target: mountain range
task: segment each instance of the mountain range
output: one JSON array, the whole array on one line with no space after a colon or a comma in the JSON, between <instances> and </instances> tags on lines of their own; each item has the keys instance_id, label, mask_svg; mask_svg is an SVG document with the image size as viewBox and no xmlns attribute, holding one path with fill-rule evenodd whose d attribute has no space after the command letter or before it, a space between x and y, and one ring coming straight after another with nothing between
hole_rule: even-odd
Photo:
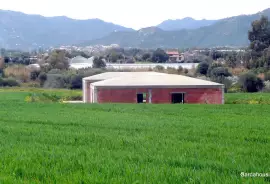
<instances>
[{"instance_id":1,"label":"mountain range","mask_svg":"<svg viewBox=\"0 0 270 184\"><path fill-rule=\"evenodd\" d=\"M232 46L240 47L249 45L248 35L248 31L251 27L251 23L255 20L259 19L263 15L270 17L270 8L256 14L250 15L243 15L222 19L215 22L208 26L204 26L194 29L187 29L187 28L178 30L174 29L169 31L166 31L158 27L154 27L144 28L135 32L124 31L120 32L116 32L102 38L83 43L83 45L104 44L117 44L123 47L155 48L179 48L202 47Z\"/></svg>"},{"instance_id":2,"label":"mountain range","mask_svg":"<svg viewBox=\"0 0 270 184\"><path fill-rule=\"evenodd\" d=\"M0 47L15 49L23 49L25 50L42 47L55 47L63 45L75 45L79 46L98 45L104 45L117 44L123 47L154 48L177 48L200 47L231 46L245 46L249 44L247 33L251 26L252 21L259 19L263 15L270 17L270 8L253 15L243 15L217 20L196 20L189 17L177 20L168 20L163 22L155 27L151 27L135 30L111 23L106 22L99 19L79 20L72 19L63 16L59 17L45 17L38 15L30 15L12 11L0 10Z\"/></svg>"},{"instance_id":3,"label":"mountain range","mask_svg":"<svg viewBox=\"0 0 270 184\"><path fill-rule=\"evenodd\" d=\"M167 20L162 22L161 24L157 25L157 27L164 30L165 31L171 31L185 29L195 29L207 26L209 26L217 22L219 20L204 20L206 19L200 20L196 20L190 17L185 17L187 18L172 20Z\"/></svg>"},{"instance_id":4,"label":"mountain range","mask_svg":"<svg viewBox=\"0 0 270 184\"><path fill-rule=\"evenodd\" d=\"M68 18L63 16L57 17L45 17L38 15L30 15L18 12L2 10L0 10L0 47L11 48L30 48L47 47L65 45L74 44L82 42L86 40L90 40L100 38L105 36L113 32L122 31L133 31L132 29L106 22L99 19L80 20L76 20Z\"/></svg>"}]
</instances>

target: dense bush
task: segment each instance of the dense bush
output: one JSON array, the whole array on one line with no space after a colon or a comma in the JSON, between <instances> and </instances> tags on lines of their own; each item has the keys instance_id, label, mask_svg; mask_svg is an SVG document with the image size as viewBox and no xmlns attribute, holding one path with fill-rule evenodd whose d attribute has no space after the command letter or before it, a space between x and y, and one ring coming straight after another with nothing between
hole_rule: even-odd
<instances>
[{"instance_id":1,"label":"dense bush","mask_svg":"<svg viewBox=\"0 0 270 184\"><path fill-rule=\"evenodd\" d=\"M34 81L37 79L38 79L38 77L40 73L39 71L31 71L30 74L30 79Z\"/></svg>"},{"instance_id":2,"label":"dense bush","mask_svg":"<svg viewBox=\"0 0 270 184\"><path fill-rule=\"evenodd\" d=\"M233 85L238 83L239 77L237 76L230 76L226 78L231 81Z\"/></svg>"},{"instance_id":3,"label":"dense bush","mask_svg":"<svg viewBox=\"0 0 270 184\"><path fill-rule=\"evenodd\" d=\"M3 77L4 70L0 68L0 77Z\"/></svg>"},{"instance_id":4,"label":"dense bush","mask_svg":"<svg viewBox=\"0 0 270 184\"><path fill-rule=\"evenodd\" d=\"M165 70L165 68L163 66L159 65L158 65L154 67L154 71L161 72Z\"/></svg>"},{"instance_id":5,"label":"dense bush","mask_svg":"<svg viewBox=\"0 0 270 184\"><path fill-rule=\"evenodd\" d=\"M172 67L168 67L167 66L166 73L171 74L178 74L178 70Z\"/></svg>"},{"instance_id":6,"label":"dense bush","mask_svg":"<svg viewBox=\"0 0 270 184\"><path fill-rule=\"evenodd\" d=\"M108 70L99 68L86 68L88 69L72 70L65 70L54 69L50 70L47 74L44 72L39 73L39 78L40 86L42 86L45 88L59 88L78 89L82 89L82 80L85 76L86 77L99 74L105 72L111 71L112 70Z\"/></svg>"},{"instance_id":7,"label":"dense bush","mask_svg":"<svg viewBox=\"0 0 270 184\"><path fill-rule=\"evenodd\" d=\"M5 65L4 60L4 59L0 57L0 77L4 76L3 75L4 70L3 70Z\"/></svg>"},{"instance_id":8,"label":"dense bush","mask_svg":"<svg viewBox=\"0 0 270 184\"><path fill-rule=\"evenodd\" d=\"M13 87L20 86L20 83L15 80L16 79L10 78L0 78L0 87Z\"/></svg>"},{"instance_id":9,"label":"dense bush","mask_svg":"<svg viewBox=\"0 0 270 184\"><path fill-rule=\"evenodd\" d=\"M177 70L180 75L183 71L185 69L181 66L179 66Z\"/></svg>"},{"instance_id":10,"label":"dense bush","mask_svg":"<svg viewBox=\"0 0 270 184\"><path fill-rule=\"evenodd\" d=\"M216 82L222 84L224 84L224 88L225 92L228 92L229 89L232 85L232 81L227 78L223 76L218 76L214 78L211 78L211 81Z\"/></svg>"},{"instance_id":11,"label":"dense bush","mask_svg":"<svg viewBox=\"0 0 270 184\"><path fill-rule=\"evenodd\" d=\"M40 88L41 87L39 82L34 82L36 81L32 82L29 82L25 84L23 84L23 87L30 88Z\"/></svg>"},{"instance_id":12,"label":"dense bush","mask_svg":"<svg viewBox=\"0 0 270 184\"><path fill-rule=\"evenodd\" d=\"M40 73L38 77L40 82L40 86L43 86L45 82L47 79L47 74L43 72L41 73Z\"/></svg>"},{"instance_id":13,"label":"dense bush","mask_svg":"<svg viewBox=\"0 0 270 184\"><path fill-rule=\"evenodd\" d=\"M213 68L210 72L210 77L214 78L221 77L228 77L232 75L228 70L228 68L220 67L215 67L217 68Z\"/></svg>"},{"instance_id":14,"label":"dense bush","mask_svg":"<svg viewBox=\"0 0 270 184\"><path fill-rule=\"evenodd\" d=\"M65 88L66 86L65 80L63 75L59 74L49 74L48 76L47 74L47 79L44 84L44 88Z\"/></svg>"},{"instance_id":15,"label":"dense bush","mask_svg":"<svg viewBox=\"0 0 270 184\"><path fill-rule=\"evenodd\" d=\"M59 69L51 69L51 70L46 73L49 74L62 74L64 72Z\"/></svg>"},{"instance_id":16,"label":"dense bush","mask_svg":"<svg viewBox=\"0 0 270 184\"><path fill-rule=\"evenodd\" d=\"M211 81L213 81L219 83L224 84L225 90L226 93L228 90L232 85L232 81L228 78L226 78L232 75L228 70L228 68L217 66L219 67L213 67L213 65L211 69L210 67L208 70L208 76L210 77Z\"/></svg>"},{"instance_id":17,"label":"dense bush","mask_svg":"<svg viewBox=\"0 0 270 184\"><path fill-rule=\"evenodd\" d=\"M77 71L78 74L83 76L86 77L95 75L106 72L107 70L99 68L88 68L84 69L81 69Z\"/></svg>"},{"instance_id":18,"label":"dense bush","mask_svg":"<svg viewBox=\"0 0 270 184\"><path fill-rule=\"evenodd\" d=\"M73 94L65 94L47 93L30 93L29 95L25 97L25 101L28 102L56 102L73 101L80 101L82 100L82 96L81 95Z\"/></svg>"},{"instance_id":19,"label":"dense bush","mask_svg":"<svg viewBox=\"0 0 270 184\"><path fill-rule=\"evenodd\" d=\"M70 88L73 89L82 89L82 82L83 76L81 75L75 75L71 77L71 82L70 80L71 85Z\"/></svg>"},{"instance_id":20,"label":"dense bush","mask_svg":"<svg viewBox=\"0 0 270 184\"><path fill-rule=\"evenodd\" d=\"M270 81L270 71L269 71L265 73L264 76L265 81Z\"/></svg>"},{"instance_id":21,"label":"dense bush","mask_svg":"<svg viewBox=\"0 0 270 184\"><path fill-rule=\"evenodd\" d=\"M265 81L264 84L263 92L270 92L270 81L268 80L269 81Z\"/></svg>"},{"instance_id":22,"label":"dense bush","mask_svg":"<svg viewBox=\"0 0 270 184\"><path fill-rule=\"evenodd\" d=\"M55 94L39 93L32 93L28 95L25 99L26 102L59 102L61 98L61 97Z\"/></svg>"},{"instance_id":23,"label":"dense bush","mask_svg":"<svg viewBox=\"0 0 270 184\"><path fill-rule=\"evenodd\" d=\"M240 84L232 84L230 88L227 89L227 93L237 93L242 92L242 90L240 86L238 85Z\"/></svg>"},{"instance_id":24,"label":"dense bush","mask_svg":"<svg viewBox=\"0 0 270 184\"><path fill-rule=\"evenodd\" d=\"M240 76L239 80L239 84L241 88L244 92L257 92L263 89L264 85L263 81L253 73L249 72L249 73L244 74Z\"/></svg>"}]
</instances>

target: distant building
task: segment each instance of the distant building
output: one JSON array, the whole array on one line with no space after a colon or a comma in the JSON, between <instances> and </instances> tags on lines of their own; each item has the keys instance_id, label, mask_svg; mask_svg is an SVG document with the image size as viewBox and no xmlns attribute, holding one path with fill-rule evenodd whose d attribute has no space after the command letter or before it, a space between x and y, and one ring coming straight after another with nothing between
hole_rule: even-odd
<instances>
[{"instance_id":1,"label":"distant building","mask_svg":"<svg viewBox=\"0 0 270 184\"><path fill-rule=\"evenodd\" d=\"M224 104L224 85L208 81L193 78L184 76L152 72L109 72L83 78L83 103L151 103L155 104L170 103L179 103L202 104L206 103L211 104Z\"/></svg>"},{"instance_id":2,"label":"distant building","mask_svg":"<svg viewBox=\"0 0 270 184\"><path fill-rule=\"evenodd\" d=\"M91 68L93 64L94 57L88 58L88 59L81 56L77 56L75 57L70 60L70 68L76 69L85 68L89 68L89 67Z\"/></svg>"},{"instance_id":3,"label":"distant building","mask_svg":"<svg viewBox=\"0 0 270 184\"><path fill-rule=\"evenodd\" d=\"M177 51L167 51L166 53L169 57L169 62L182 62L184 60L184 56Z\"/></svg>"},{"instance_id":4,"label":"distant building","mask_svg":"<svg viewBox=\"0 0 270 184\"><path fill-rule=\"evenodd\" d=\"M89 62L88 59L81 56L77 56L73 58L69 61L73 64L76 63L88 63Z\"/></svg>"}]
</instances>

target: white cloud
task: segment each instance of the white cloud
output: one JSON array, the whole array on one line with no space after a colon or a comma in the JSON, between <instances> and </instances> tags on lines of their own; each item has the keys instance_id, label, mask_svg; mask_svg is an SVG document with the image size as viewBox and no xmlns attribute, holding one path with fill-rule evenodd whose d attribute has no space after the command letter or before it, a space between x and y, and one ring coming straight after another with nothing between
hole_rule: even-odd
<instances>
[{"instance_id":1,"label":"white cloud","mask_svg":"<svg viewBox=\"0 0 270 184\"><path fill-rule=\"evenodd\" d=\"M3 0L0 4L0 9L5 9L19 11L32 14L39 14L47 16L58 16L65 15L74 18L79 19L98 18L128 27L136 28L136 29L144 27L151 26L158 24L164 20L188 17L192 17L198 19L206 18L207 19L218 19L243 14L252 14L270 7L270 0L257 0L255 4L254 1L226 0L191 0L187 1L173 0L168 0L164 1L158 0L74 0L7 0Z\"/></svg>"}]
</instances>

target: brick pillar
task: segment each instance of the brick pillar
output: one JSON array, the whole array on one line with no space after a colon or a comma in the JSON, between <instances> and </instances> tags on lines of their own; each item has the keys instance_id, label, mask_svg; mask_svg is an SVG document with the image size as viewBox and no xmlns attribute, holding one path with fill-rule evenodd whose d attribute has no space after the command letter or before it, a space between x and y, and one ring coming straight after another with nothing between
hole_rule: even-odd
<instances>
[{"instance_id":1,"label":"brick pillar","mask_svg":"<svg viewBox=\"0 0 270 184\"><path fill-rule=\"evenodd\" d=\"M225 86L223 85L221 89L222 91L222 104L225 104L225 100L224 96Z\"/></svg>"},{"instance_id":2,"label":"brick pillar","mask_svg":"<svg viewBox=\"0 0 270 184\"><path fill-rule=\"evenodd\" d=\"M88 82L86 84L86 99L87 103L90 103L91 101L91 95L90 97L91 93L90 84L92 83Z\"/></svg>"},{"instance_id":3,"label":"brick pillar","mask_svg":"<svg viewBox=\"0 0 270 184\"><path fill-rule=\"evenodd\" d=\"M84 79L82 82L82 90L83 102L86 103L87 102L86 97L86 82Z\"/></svg>"},{"instance_id":4,"label":"brick pillar","mask_svg":"<svg viewBox=\"0 0 270 184\"><path fill-rule=\"evenodd\" d=\"M148 92L148 98L149 96L148 103L151 104L152 102L152 89L149 89Z\"/></svg>"}]
</instances>

